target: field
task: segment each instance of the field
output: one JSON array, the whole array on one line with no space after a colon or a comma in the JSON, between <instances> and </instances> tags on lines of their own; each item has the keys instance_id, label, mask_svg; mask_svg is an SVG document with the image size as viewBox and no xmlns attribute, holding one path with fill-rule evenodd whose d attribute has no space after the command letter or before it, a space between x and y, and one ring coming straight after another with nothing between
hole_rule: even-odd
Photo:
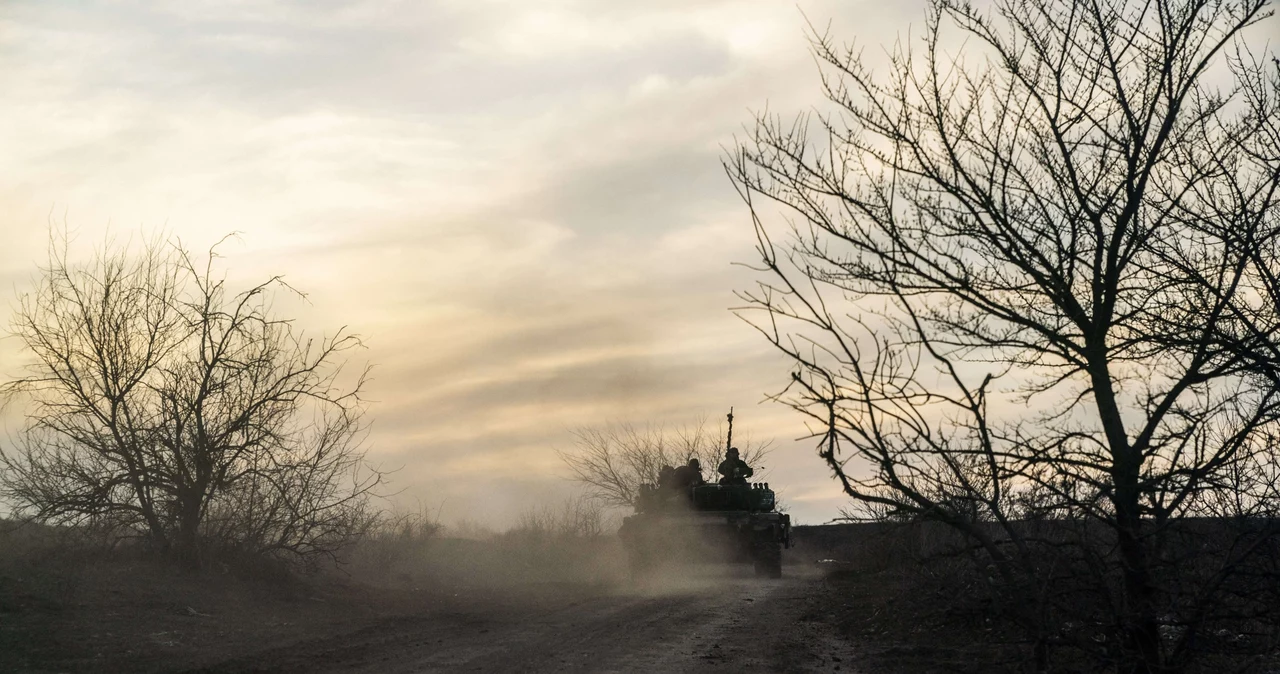
<instances>
[{"instance_id":1,"label":"field","mask_svg":"<svg viewBox=\"0 0 1280 674\"><path fill-rule=\"evenodd\" d=\"M410 548L358 557L344 570L298 576L264 563L223 564L198 572L183 572L128 550L103 551L52 539L47 533L9 534L0 567L0 672L56 672L764 671L857 672L994 672L1023 670L1027 656L1014 631L985 614L983 605L961 599L925 566L904 563L921 547L920 537L890 528L865 526L798 527L796 548L787 552L783 581L758 580L743 566L674 567L639 583L628 579L615 538L563 541L502 537L482 541L439 537L415 542Z\"/></svg>"},{"instance_id":2,"label":"field","mask_svg":"<svg viewBox=\"0 0 1280 674\"><path fill-rule=\"evenodd\" d=\"M95 551L38 536L12 534L0 573L0 671L219 671L620 670L662 670L885 671L954 671L951 665L973 660L972 646L952 647L903 610L919 609L919 602L904 600L908 578L892 570L869 568L866 560L833 560L820 556L852 551L847 531L800 529L798 548L788 553L784 581L756 580L745 566L675 568L637 584L627 578L616 542L609 537L567 545L562 541L432 539L392 562L299 577L261 563L185 573L136 553Z\"/></svg>"}]
</instances>

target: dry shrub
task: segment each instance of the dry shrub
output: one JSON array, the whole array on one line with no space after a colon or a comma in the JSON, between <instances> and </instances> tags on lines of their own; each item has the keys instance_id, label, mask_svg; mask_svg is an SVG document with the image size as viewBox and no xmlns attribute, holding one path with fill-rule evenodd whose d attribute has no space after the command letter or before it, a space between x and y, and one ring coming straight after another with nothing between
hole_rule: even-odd
<instances>
[{"instance_id":1,"label":"dry shrub","mask_svg":"<svg viewBox=\"0 0 1280 674\"><path fill-rule=\"evenodd\" d=\"M547 505L530 508L521 514L515 527L504 535L508 537L539 543L556 543L574 539L594 539L606 534L610 521L599 500L588 496L579 496L568 499L558 507ZM617 523L613 521L614 529Z\"/></svg>"},{"instance_id":2,"label":"dry shrub","mask_svg":"<svg viewBox=\"0 0 1280 674\"><path fill-rule=\"evenodd\" d=\"M415 511L383 511L366 528L362 537L347 549L341 559L342 569L361 580L378 584L401 582L428 564L433 545L443 530L434 513L420 508Z\"/></svg>"},{"instance_id":3,"label":"dry shrub","mask_svg":"<svg viewBox=\"0 0 1280 674\"><path fill-rule=\"evenodd\" d=\"M464 518L443 528L442 536L450 538L482 541L492 539L498 536L500 532L489 526L470 518Z\"/></svg>"},{"instance_id":4,"label":"dry shrub","mask_svg":"<svg viewBox=\"0 0 1280 674\"><path fill-rule=\"evenodd\" d=\"M609 551L616 543L614 534L619 523L616 517L604 507L599 499L588 496L575 496L556 506L546 505L530 508L518 518L516 526L500 535L493 543L520 578L532 581L575 581L602 582L613 578L617 570L614 559L609 557Z\"/></svg>"},{"instance_id":5,"label":"dry shrub","mask_svg":"<svg viewBox=\"0 0 1280 674\"><path fill-rule=\"evenodd\" d=\"M540 505L529 508L510 529L500 532L468 519L446 527L424 512L389 516L352 548L342 569L360 581L400 587L457 586L511 587L532 583L561 582L609 582L620 577L621 555L613 532L617 525L610 513L589 497L575 497L556 505Z\"/></svg>"}]
</instances>

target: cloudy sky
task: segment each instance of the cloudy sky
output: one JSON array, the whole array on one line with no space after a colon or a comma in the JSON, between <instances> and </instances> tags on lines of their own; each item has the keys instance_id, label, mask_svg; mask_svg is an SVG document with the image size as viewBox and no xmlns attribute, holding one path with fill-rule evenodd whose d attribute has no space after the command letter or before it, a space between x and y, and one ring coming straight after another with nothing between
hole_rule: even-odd
<instances>
[{"instance_id":1,"label":"cloudy sky","mask_svg":"<svg viewBox=\"0 0 1280 674\"><path fill-rule=\"evenodd\" d=\"M740 432L777 439L769 478L804 523L830 519L844 502L817 457L795 413L761 400L784 383L788 367L728 309L751 276L731 263L752 261L752 226L719 165L721 153L757 109L794 113L818 102L817 75L804 41L804 16L874 50L923 21L923 0L768 0L502 0L230 2L46 2L5 0L0 11L0 287L11 298L33 275L51 221L68 223L86 254L108 229L123 237L164 228L199 249L235 230L242 235L222 250L234 279L279 274L309 294L310 305L296 308L304 325L319 332L347 325L365 337L374 370L371 455L394 475L401 499L497 525L510 521L531 500L558 499L573 489L554 450L571 448L571 428L623 421L675 424L737 408ZM11 339L0 346L5 371L18 361Z\"/></svg>"}]
</instances>

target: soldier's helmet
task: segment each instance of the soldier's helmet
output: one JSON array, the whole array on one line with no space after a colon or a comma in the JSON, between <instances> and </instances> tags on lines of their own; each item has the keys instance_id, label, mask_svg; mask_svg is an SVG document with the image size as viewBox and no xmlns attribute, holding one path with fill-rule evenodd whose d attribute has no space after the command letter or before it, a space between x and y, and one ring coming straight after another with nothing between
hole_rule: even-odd
<instances>
[{"instance_id":1,"label":"soldier's helmet","mask_svg":"<svg viewBox=\"0 0 1280 674\"><path fill-rule=\"evenodd\" d=\"M688 465L696 469L700 469L700 464L699 460L695 457L691 457L688 462Z\"/></svg>"},{"instance_id":2,"label":"soldier's helmet","mask_svg":"<svg viewBox=\"0 0 1280 674\"><path fill-rule=\"evenodd\" d=\"M730 447L727 452L729 457L739 457L739 452L738 448L734 447Z\"/></svg>"}]
</instances>

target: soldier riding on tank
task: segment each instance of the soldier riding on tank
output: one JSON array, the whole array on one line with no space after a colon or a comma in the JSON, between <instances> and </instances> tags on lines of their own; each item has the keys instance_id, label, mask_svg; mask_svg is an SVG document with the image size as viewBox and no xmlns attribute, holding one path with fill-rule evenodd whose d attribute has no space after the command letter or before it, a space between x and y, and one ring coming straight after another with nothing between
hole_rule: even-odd
<instances>
[{"instance_id":1,"label":"soldier riding on tank","mask_svg":"<svg viewBox=\"0 0 1280 674\"><path fill-rule=\"evenodd\" d=\"M751 477L754 473L753 469L739 457L739 450L735 447L730 447L727 452L727 458L718 466L718 473L722 476L718 483L723 485L742 484L747 484L747 478Z\"/></svg>"},{"instance_id":2,"label":"soldier riding on tank","mask_svg":"<svg viewBox=\"0 0 1280 674\"><path fill-rule=\"evenodd\" d=\"M657 479L657 488L660 490L667 490L672 488L675 475L676 469L669 465L663 465L660 470Z\"/></svg>"},{"instance_id":3,"label":"soldier riding on tank","mask_svg":"<svg viewBox=\"0 0 1280 674\"><path fill-rule=\"evenodd\" d=\"M686 493L692 488L705 483L701 473L700 463L696 457L689 459L688 463L675 469L672 479L673 487Z\"/></svg>"}]
</instances>

